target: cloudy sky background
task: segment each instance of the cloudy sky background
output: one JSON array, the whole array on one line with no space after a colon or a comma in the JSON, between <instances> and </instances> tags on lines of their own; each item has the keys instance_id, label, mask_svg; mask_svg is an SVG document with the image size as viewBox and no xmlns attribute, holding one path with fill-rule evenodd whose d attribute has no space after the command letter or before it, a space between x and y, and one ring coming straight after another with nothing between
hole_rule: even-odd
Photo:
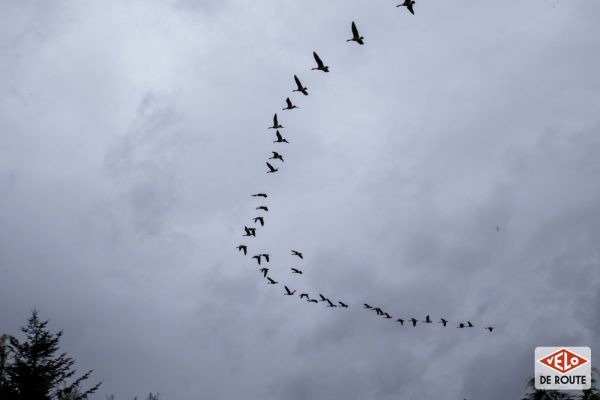
<instances>
[{"instance_id":1,"label":"cloudy sky background","mask_svg":"<svg viewBox=\"0 0 600 400\"><path fill-rule=\"evenodd\" d=\"M584 345L600 349L600 184L600 55L599 2L543 0L512 2L417 2L414 17L390 1L341 0L269 1L7 1L0 2L0 332L15 334L35 306L56 330L65 329L63 345L82 370L94 368L94 379L105 381L96 399L113 392L120 400L157 390L166 399L463 399L509 399L524 394L526 378L532 374L535 346ZM271 252L271 276L293 288L346 301L350 309L334 310L283 296L283 286L266 285L253 262L235 251L260 202L248 194L268 191L266 224L250 242L250 253ZM453 327L435 325L404 328L360 309L363 301L382 306L395 317L447 317ZM279 173L266 175L265 160L277 146L286 157ZM273 145L273 131L266 129L276 111L290 145ZM365 37L366 46L347 43L353 19ZM328 75L311 70L315 49L332 69ZM297 73L309 89L308 98L290 93ZM471 330L454 329L457 322L469 319L478 326ZM288 95L302 108L281 112ZM302 263L288 255L292 247L306 253ZM292 265L306 271L301 277L288 274ZM490 323L498 328L491 336L481 328Z\"/></svg>"}]
</instances>

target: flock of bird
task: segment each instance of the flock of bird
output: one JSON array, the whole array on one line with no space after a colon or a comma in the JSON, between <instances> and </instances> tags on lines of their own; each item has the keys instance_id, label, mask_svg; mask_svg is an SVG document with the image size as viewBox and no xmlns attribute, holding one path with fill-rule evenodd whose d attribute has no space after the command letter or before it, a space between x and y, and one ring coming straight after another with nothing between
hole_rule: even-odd
<instances>
[{"instance_id":1,"label":"flock of bird","mask_svg":"<svg viewBox=\"0 0 600 400\"><path fill-rule=\"evenodd\" d=\"M297 295L299 299L309 303L322 304L330 308L349 308L348 302L330 298L322 294L313 295L304 292ZM271 254L261 253L250 256L255 260L259 268L259 272L269 285L274 285L280 284L269 275L270 270L267 266L271 261ZM405 318L395 318L382 308L363 303L362 309L372 312L377 316L397 322L404 327ZM267 173L278 173L281 165L284 161L283 155L278 151L272 151L272 156L266 161ZM279 121L277 113L273 117L273 124L267 128L275 130L275 144L289 144L279 130L285 128ZM244 226L244 232L243 237L256 237L258 226L263 227L265 222L265 216L258 216L253 218L255 227ZM365 44L364 37L360 35L356 23L352 22L351 27L352 37L346 42L355 42L361 45ZM317 66L310 69L326 73L330 72L328 67L317 53L313 51L313 56ZM296 88L291 92L298 92L305 96L309 95L307 87L303 84L298 76L294 74L294 81ZM428 314L422 321L414 317L405 320L415 328L419 322L430 325L434 322ZM414 0L405 0L402 4L397 5L397 7L406 7L409 12L414 15ZM286 105L281 111L290 111L298 108L288 96L285 101ZM463 329L476 327L470 320L457 323L456 328ZM296 296L297 291L283 284L283 295L290 296ZM247 244L241 244L236 248L247 257L249 248ZM305 256L300 251L291 250L290 256L303 260ZM267 193L254 193L252 197L264 200L268 198ZM290 274L303 275L302 269L291 267ZM269 212L268 206L260 204L255 208L259 211ZM442 317L439 322L443 327L447 327L450 322ZM486 326L482 328L493 333L494 326Z\"/></svg>"}]
</instances>

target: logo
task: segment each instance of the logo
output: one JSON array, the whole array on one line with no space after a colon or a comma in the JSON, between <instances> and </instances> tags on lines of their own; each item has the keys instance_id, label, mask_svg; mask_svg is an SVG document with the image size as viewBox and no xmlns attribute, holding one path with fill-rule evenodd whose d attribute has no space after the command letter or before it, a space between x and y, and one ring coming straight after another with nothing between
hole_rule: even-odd
<instances>
[{"instance_id":1,"label":"logo","mask_svg":"<svg viewBox=\"0 0 600 400\"><path fill-rule=\"evenodd\" d=\"M565 374L589 362L590 361L582 357L567 349L564 348L557 351L550 355L537 361L547 366L560 373Z\"/></svg>"},{"instance_id":2,"label":"logo","mask_svg":"<svg viewBox=\"0 0 600 400\"><path fill-rule=\"evenodd\" d=\"M537 347L535 350L535 387L539 390L586 390L591 388L591 349L588 347Z\"/></svg>"}]
</instances>

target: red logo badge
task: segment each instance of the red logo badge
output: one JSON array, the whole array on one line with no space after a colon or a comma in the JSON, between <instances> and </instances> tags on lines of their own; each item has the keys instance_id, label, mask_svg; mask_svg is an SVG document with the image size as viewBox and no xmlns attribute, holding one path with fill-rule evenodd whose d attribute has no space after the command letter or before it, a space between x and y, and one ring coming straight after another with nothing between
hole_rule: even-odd
<instances>
[{"instance_id":1,"label":"red logo badge","mask_svg":"<svg viewBox=\"0 0 600 400\"><path fill-rule=\"evenodd\" d=\"M568 350L563 348L557 351L550 355L538 360L541 364L545 365L560 373L565 374L589 362L590 361Z\"/></svg>"}]
</instances>

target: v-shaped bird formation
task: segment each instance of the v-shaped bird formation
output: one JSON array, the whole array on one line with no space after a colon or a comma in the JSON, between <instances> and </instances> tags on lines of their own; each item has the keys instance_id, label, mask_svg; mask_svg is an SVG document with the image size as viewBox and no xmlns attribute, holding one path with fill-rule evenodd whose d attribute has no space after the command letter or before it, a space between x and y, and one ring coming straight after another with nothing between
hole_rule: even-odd
<instances>
[{"instance_id":1,"label":"v-shaped bird formation","mask_svg":"<svg viewBox=\"0 0 600 400\"><path fill-rule=\"evenodd\" d=\"M283 285L283 295L297 298L307 303L321 304L329 308L346 309L351 307L352 303L332 298L321 293L311 294L304 292L296 295L297 290L287 283ZM401 318L394 316L380 306L373 306L364 302L360 308L378 317L393 321L403 327L406 320L408 326L416 327L423 325L430 325L435 322L428 314L421 320L413 316ZM260 253L250 256L260 267L258 271L269 285L279 285L279 281L270 276L271 269L264 265L271 263L271 256L267 253ZM271 174L278 173L285 159L280 148L272 151L272 156L265 161L267 169L266 173ZM257 229L265 226L266 215L259 215L252 218L255 227L244 226L244 232L242 236L250 238L256 237ZM276 112L273 117L272 125L267 128L275 130L275 144L291 143L281 134L280 130L285 128L280 122ZM456 322L456 325L451 325L449 320L441 318L435 324L443 327L454 326L459 329L476 328L475 324L468 320ZM365 38L361 35L354 20L350 27L352 37L345 42L354 42L360 45L365 45ZM329 73L330 69L316 51L312 51L316 65L309 70ZM264 203L268 197L268 193L254 193L250 196L262 200L254 209L266 213L270 210ZM293 75L295 87L291 93L297 92L305 96L309 95L308 89L297 75ZM302 264L305 255L299 250L290 249L289 259ZM299 108L289 96L285 100L285 106L281 111L288 112ZM304 275L304 268L296 264L287 268L288 274L299 275ZM414 16L414 0L406 0L396 7L405 7ZM241 244L236 247L244 256L248 256L249 246L245 244ZM493 325L479 328L491 333L494 329ZM283 270L279 273L284 274Z\"/></svg>"}]
</instances>

